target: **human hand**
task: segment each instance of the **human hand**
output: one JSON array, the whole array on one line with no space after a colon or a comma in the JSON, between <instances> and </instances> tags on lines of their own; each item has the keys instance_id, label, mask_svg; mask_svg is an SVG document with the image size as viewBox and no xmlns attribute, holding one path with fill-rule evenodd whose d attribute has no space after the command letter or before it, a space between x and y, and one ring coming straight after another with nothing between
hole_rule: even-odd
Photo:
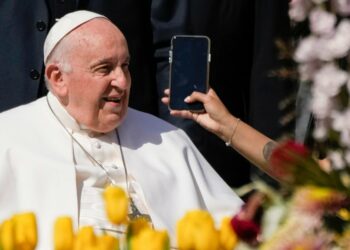
<instances>
[{"instance_id":1,"label":"human hand","mask_svg":"<svg viewBox=\"0 0 350 250\"><path fill-rule=\"evenodd\" d=\"M224 129L228 124L232 124L232 119L236 119L230 113L215 92L211 87L206 94L199 92L194 92L189 96L185 98L185 103L192 103L198 101L203 103L205 111L204 113L199 113L193 112L186 110L171 110L170 113L171 115L184 118L191 119L195 121L203 127L213 133L224 139L228 139L224 137ZM164 91L165 95L162 99L162 102L167 105L169 104L169 96L171 90L167 89Z\"/></svg>"}]
</instances>

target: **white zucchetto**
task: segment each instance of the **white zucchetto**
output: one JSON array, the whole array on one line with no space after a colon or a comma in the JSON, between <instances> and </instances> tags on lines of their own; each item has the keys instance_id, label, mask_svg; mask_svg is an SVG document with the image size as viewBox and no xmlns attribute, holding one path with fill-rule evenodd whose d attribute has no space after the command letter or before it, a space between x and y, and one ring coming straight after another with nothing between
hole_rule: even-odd
<instances>
[{"instance_id":1,"label":"white zucchetto","mask_svg":"<svg viewBox=\"0 0 350 250\"><path fill-rule=\"evenodd\" d=\"M80 10L69 13L65 15L61 18L53 25L48 34L44 43L44 63L46 64L48 58L50 54L62 38L64 37L76 28L92 19L97 18L104 18L108 19L108 18L100 14L89 11L84 10Z\"/></svg>"}]
</instances>

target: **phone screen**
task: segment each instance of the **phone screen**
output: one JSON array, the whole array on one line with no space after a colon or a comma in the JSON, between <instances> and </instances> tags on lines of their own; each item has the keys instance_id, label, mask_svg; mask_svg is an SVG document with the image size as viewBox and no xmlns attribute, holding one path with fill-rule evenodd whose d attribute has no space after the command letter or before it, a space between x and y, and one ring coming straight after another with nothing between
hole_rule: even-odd
<instances>
[{"instance_id":1,"label":"phone screen","mask_svg":"<svg viewBox=\"0 0 350 250\"><path fill-rule=\"evenodd\" d=\"M171 43L171 48L169 60L170 62L170 99L169 108L173 110L180 110L203 111L204 109L202 103L194 103L188 104L184 102L185 97L189 96L193 91L197 91L205 93L208 91L208 85L210 53L210 41L208 37L204 36L173 36Z\"/></svg>"}]
</instances>

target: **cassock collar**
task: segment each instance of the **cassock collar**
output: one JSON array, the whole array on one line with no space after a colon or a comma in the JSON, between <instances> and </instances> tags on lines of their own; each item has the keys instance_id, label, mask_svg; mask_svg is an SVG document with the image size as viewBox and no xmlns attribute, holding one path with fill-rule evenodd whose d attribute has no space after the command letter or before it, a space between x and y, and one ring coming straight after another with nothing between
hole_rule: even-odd
<instances>
[{"instance_id":1,"label":"cassock collar","mask_svg":"<svg viewBox=\"0 0 350 250\"><path fill-rule=\"evenodd\" d=\"M83 126L78 123L67 111L59 101L55 95L54 95L49 91L47 95L48 100L51 106L53 111L65 127L72 132L77 132L83 130Z\"/></svg>"}]
</instances>

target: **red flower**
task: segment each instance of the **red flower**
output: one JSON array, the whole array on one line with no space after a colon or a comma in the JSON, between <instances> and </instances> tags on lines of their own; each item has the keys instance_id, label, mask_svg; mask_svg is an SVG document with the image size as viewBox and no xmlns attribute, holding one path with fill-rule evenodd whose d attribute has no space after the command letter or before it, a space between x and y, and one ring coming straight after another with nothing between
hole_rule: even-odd
<instances>
[{"instance_id":1,"label":"red flower","mask_svg":"<svg viewBox=\"0 0 350 250\"><path fill-rule=\"evenodd\" d=\"M294 178L294 173L295 167L300 166L310 157L310 152L304 145L291 140L288 140L275 148L271 155L270 160L271 171L273 176L283 181L292 182Z\"/></svg>"},{"instance_id":2,"label":"red flower","mask_svg":"<svg viewBox=\"0 0 350 250\"><path fill-rule=\"evenodd\" d=\"M261 218L262 206L265 198L264 194L258 191L256 191L250 195L247 201L239 213L232 218L231 223L232 228L240 239L252 245L256 245L258 242L258 237L261 231L260 222Z\"/></svg>"},{"instance_id":3,"label":"red flower","mask_svg":"<svg viewBox=\"0 0 350 250\"><path fill-rule=\"evenodd\" d=\"M257 242L257 238L260 233L260 227L258 224L251 220L247 220L241 219L240 220L239 215L237 215L233 217L231 221L231 225L238 237L242 240L246 242L251 244L255 244Z\"/></svg>"}]
</instances>

